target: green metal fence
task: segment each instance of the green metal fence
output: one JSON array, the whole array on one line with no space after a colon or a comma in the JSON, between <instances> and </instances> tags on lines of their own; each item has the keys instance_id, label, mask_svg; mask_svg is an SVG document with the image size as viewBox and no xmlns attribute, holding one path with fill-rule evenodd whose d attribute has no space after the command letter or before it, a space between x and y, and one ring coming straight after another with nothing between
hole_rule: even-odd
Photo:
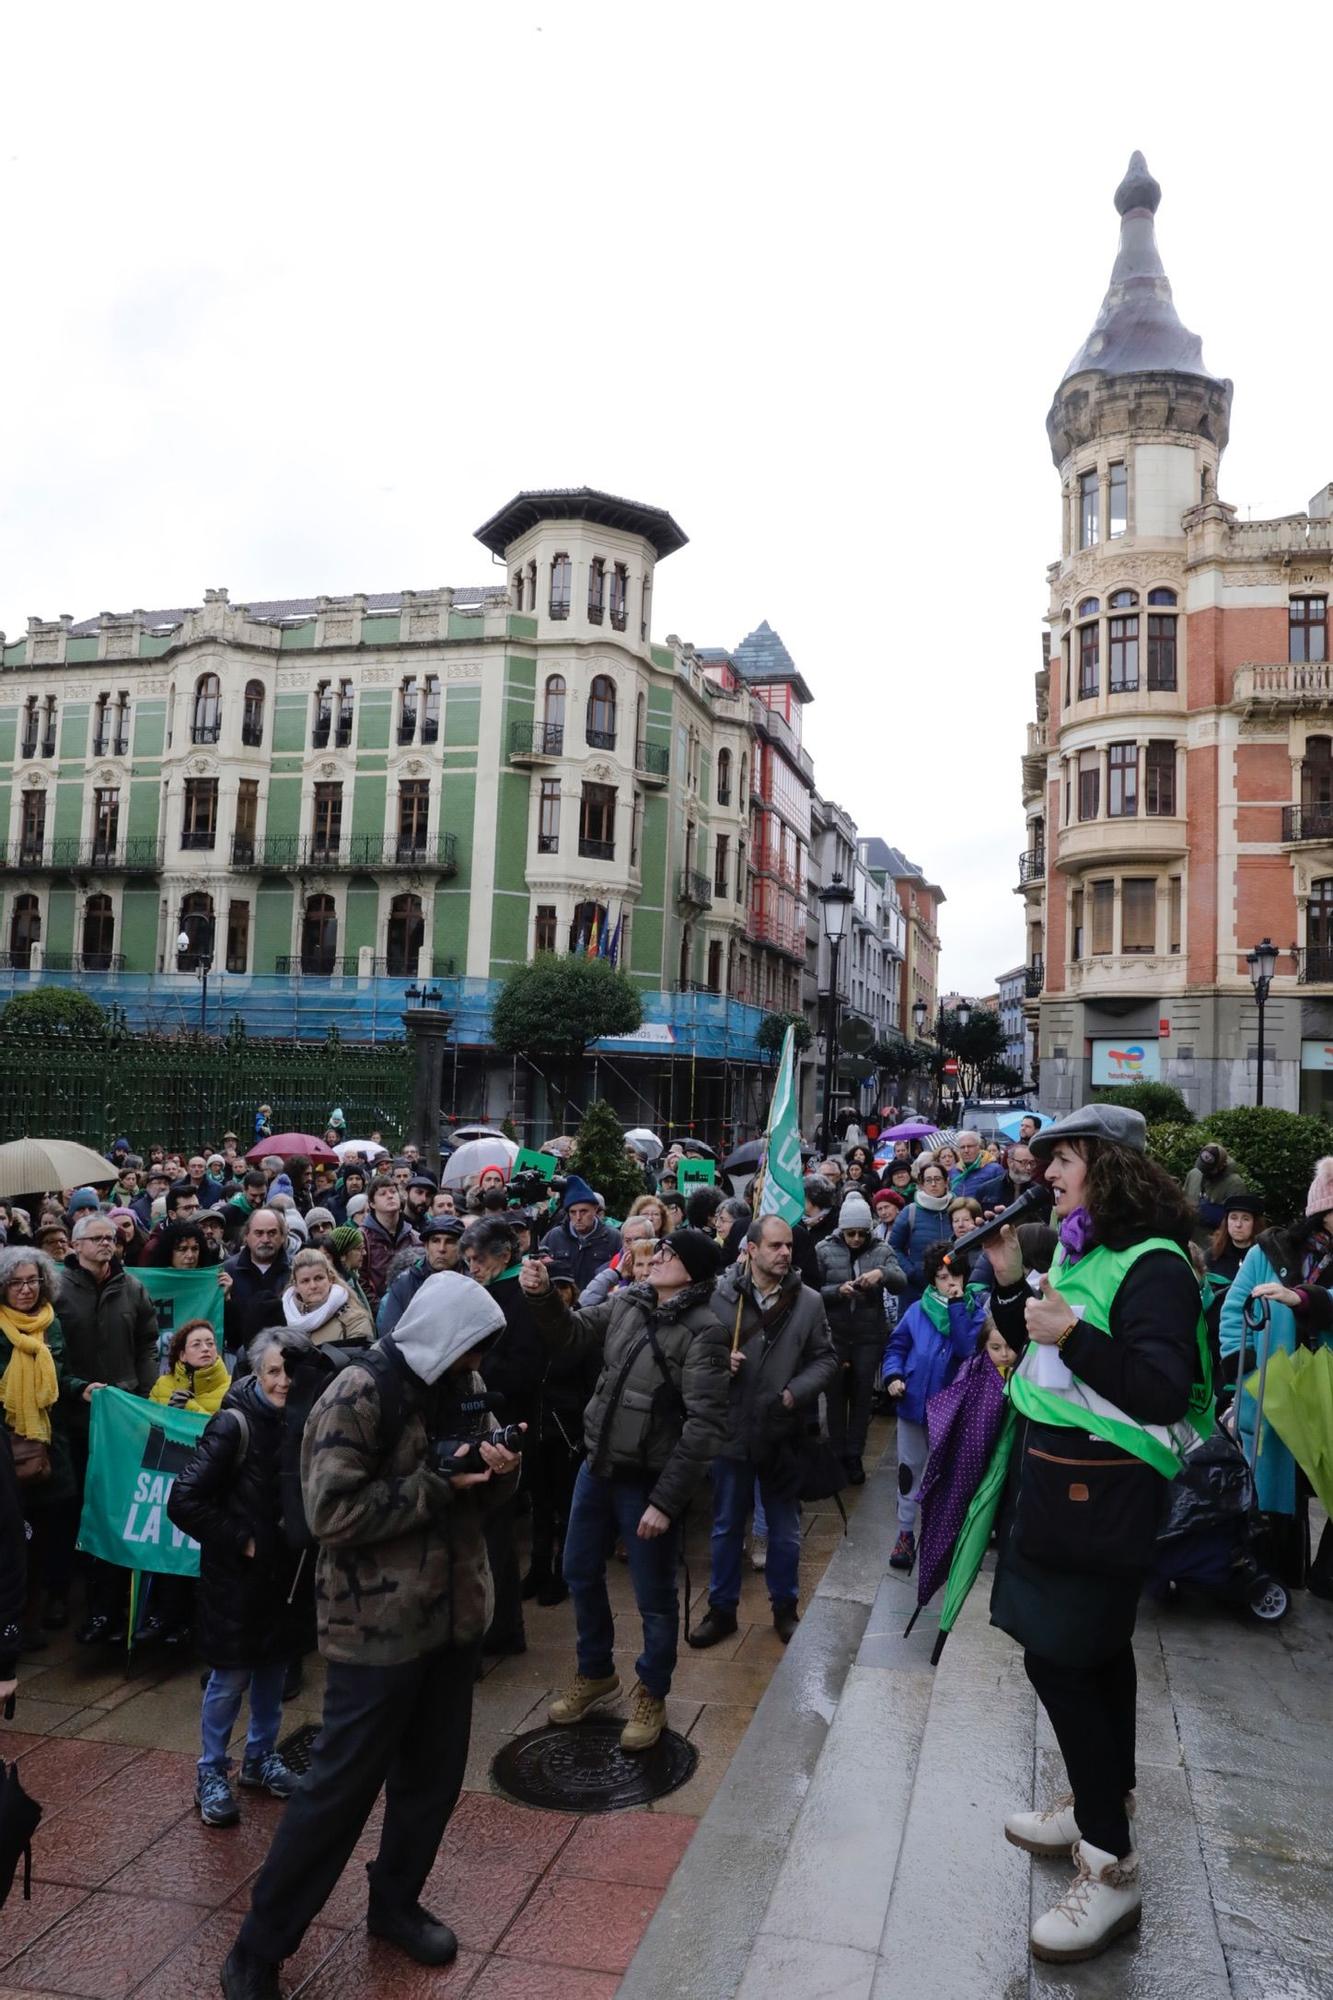
<instances>
[{"instance_id":1,"label":"green metal fence","mask_svg":"<svg viewBox=\"0 0 1333 2000\"><path fill-rule=\"evenodd\" d=\"M413 1064L406 1043L351 1044L332 1036L319 1044L254 1040L236 1032L223 1041L188 1035L166 1038L112 1032L90 1035L0 1032L0 1141L26 1135L76 1139L102 1151L116 1135L128 1135L137 1150L156 1140L170 1146L215 1145L226 1130L234 1131L247 1149L259 1104L272 1106L272 1130L322 1134L334 1106L343 1108L349 1136L365 1136L377 1129L392 1148L408 1123Z\"/></svg>"}]
</instances>

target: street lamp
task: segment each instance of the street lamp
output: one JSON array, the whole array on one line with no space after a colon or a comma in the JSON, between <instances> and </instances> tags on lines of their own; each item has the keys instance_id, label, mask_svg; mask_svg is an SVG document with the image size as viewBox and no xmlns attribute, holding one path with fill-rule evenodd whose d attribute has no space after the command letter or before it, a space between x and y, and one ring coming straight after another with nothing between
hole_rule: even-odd
<instances>
[{"instance_id":1,"label":"street lamp","mask_svg":"<svg viewBox=\"0 0 1333 2000\"><path fill-rule=\"evenodd\" d=\"M187 931L183 927L179 932L177 942L178 954L184 955L194 951L196 962L195 968L201 980L201 1001L200 1034L207 1035L207 983L212 961L214 934L213 919L201 914L197 920L205 926L205 940L201 946L195 948Z\"/></svg>"},{"instance_id":2,"label":"street lamp","mask_svg":"<svg viewBox=\"0 0 1333 2000\"><path fill-rule=\"evenodd\" d=\"M828 886L821 891L818 898L823 910L824 931L831 952L824 1088L824 1143L826 1151L832 1146L833 1094L837 1068L839 1013L838 975L840 951L851 907L855 900L855 891L845 884L841 874L834 873Z\"/></svg>"},{"instance_id":3,"label":"street lamp","mask_svg":"<svg viewBox=\"0 0 1333 2000\"><path fill-rule=\"evenodd\" d=\"M1258 1059L1256 1093L1256 1106L1264 1105L1264 1014L1271 982L1275 973L1279 950L1266 936L1246 956L1254 992L1258 1015Z\"/></svg>"},{"instance_id":4,"label":"street lamp","mask_svg":"<svg viewBox=\"0 0 1333 2000\"><path fill-rule=\"evenodd\" d=\"M937 1053L936 1069L937 1083L936 1116L942 1116L944 1089L944 1037L946 1025L946 1010L941 998L935 1029ZM925 1001L919 997L913 1005L912 1014L918 1037L923 1033L928 1011ZM960 1031L966 1031L972 1015L971 1003L961 998L955 1011Z\"/></svg>"}]
</instances>

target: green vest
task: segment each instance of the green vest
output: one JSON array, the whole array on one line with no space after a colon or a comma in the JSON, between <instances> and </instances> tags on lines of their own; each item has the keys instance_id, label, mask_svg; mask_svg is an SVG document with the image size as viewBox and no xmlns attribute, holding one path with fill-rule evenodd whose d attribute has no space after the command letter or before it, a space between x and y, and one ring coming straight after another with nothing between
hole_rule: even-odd
<instances>
[{"instance_id":1,"label":"green vest","mask_svg":"<svg viewBox=\"0 0 1333 2000\"><path fill-rule=\"evenodd\" d=\"M1195 1325L1198 1363L1185 1420L1169 1427L1141 1424L1074 1377L1071 1385L1060 1389L1039 1384L1034 1378L1038 1347L1031 1343L1009 1383L1010 1398L1021 1415L1036 1421L1085 1430L1142 1459L1169 1480L1177 1475L1182 1457L1195 1437L1206 1438L1213 1428L1211 1366L1206 1324L1201 1310ZM1061 1244L1051 1267L1051 1284L1083 1320L1109 1336L1112 1303L1127 1273L1144 1253L1166 1250L1185 1259L1186 1253L1170 1239L1150 1238L1120 1252L1098 1246L1071 1265Z\"/></svg>"}]
</instances>

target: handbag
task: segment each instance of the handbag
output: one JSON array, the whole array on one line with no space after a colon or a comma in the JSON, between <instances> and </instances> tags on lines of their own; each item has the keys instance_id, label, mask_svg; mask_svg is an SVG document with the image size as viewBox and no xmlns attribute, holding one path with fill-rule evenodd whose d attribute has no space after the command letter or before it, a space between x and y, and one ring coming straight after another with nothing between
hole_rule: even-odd
<instances>
[{"instance_id":1,"label":"handbag","mask_svg":"<svg viewBox=\"0 0 1333 2000\"><path fill-rule=\"evenodd\" d=\"M50 1478L52 1470L49 1447L44 1441L30 1438L11 1432L10 1442L16 1477L21 1484L39 1483Z\"/></svg>"}]
</instances>

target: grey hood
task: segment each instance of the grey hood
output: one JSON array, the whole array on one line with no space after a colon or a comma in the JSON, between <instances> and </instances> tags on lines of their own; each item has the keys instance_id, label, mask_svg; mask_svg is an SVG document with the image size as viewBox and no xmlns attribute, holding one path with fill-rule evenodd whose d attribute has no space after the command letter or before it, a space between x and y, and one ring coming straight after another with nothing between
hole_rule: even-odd
<instances>
[{"instance_id":1,"label":"grey hood","mask_svg":"<svg viewBox=\"0 0 1333 2000\"><path fill-rule=\"evenodd\" d=\"M392 1340L413 1373L428 1386L435 1383L455 1360L471 1350L489 1344L506 1326L504 1313L489 1292L472 1278L453 1271L435 1273L425 1279L393 1329Z\"/></svg>"}]
</instances>

